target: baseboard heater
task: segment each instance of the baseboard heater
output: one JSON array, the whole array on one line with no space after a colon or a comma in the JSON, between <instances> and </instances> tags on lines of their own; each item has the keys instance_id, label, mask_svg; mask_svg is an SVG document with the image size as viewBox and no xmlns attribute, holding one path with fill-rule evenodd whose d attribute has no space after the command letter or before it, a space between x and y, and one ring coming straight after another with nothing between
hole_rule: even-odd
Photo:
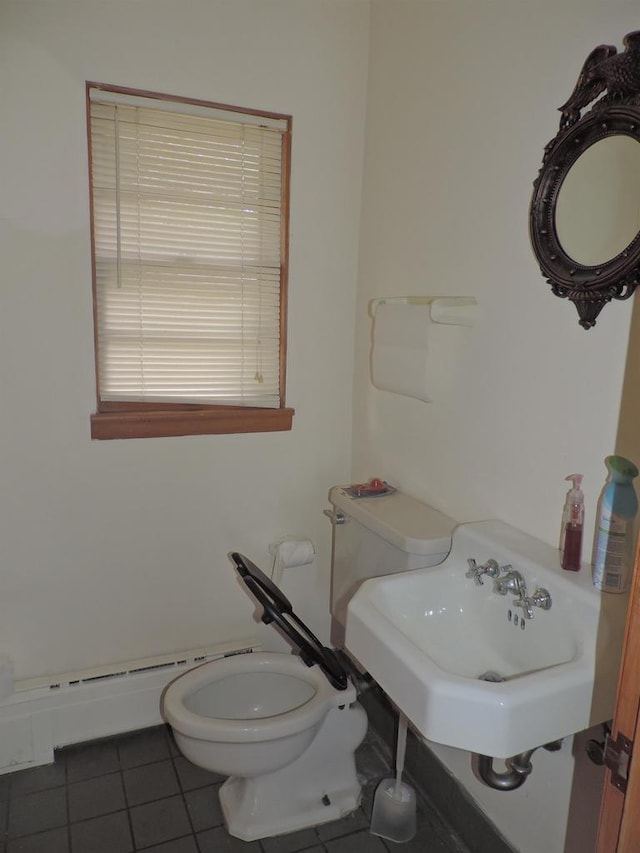
<instances>
[{"instance_id":1,"label":"baseboard heater","mask_svg":"<svg viewBox=\"0 0 640 853\"><path fill-rule=\"evenodd\" d=\"M13 694L0 702L0 774L53 762L54 748L144 728L162 723L160 704L163 689L181 673L199 664L232 655L257 651L261 646L253 638L236 641L84 670L17 681Z\"/></svg>"}]
</instances>

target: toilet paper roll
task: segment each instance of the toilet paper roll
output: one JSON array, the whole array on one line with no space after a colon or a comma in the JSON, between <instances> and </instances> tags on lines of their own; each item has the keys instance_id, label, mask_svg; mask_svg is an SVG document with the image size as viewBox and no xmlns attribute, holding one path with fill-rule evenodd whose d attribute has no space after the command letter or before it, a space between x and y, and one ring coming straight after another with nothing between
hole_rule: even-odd
<instances>
[{"instance_id":1,"label":"toilet paper roll","mask_svg":"<svg viewBox=\"0 0 640 853\"><path fill-rule=\"evenodd\" d=\"M285 539L270 547L270 551L274 554L275 559L272 574L272 579L276 585L281 581L283 572L285 568L291 568L306 565L313 562L315 555L315 549L313 543L308 539L301 540Z\"/></svg>"}]
</instances>

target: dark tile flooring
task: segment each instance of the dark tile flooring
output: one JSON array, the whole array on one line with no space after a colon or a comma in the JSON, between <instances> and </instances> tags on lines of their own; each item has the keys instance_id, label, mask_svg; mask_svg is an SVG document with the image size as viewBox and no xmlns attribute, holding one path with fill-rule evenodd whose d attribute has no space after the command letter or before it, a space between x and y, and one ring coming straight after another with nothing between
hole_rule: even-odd
<instances>
[{"instance_id":1,"label":"dark tile flooring","mask_svg":"<svg viewBox=\"0 0 640 853\"><path fill-rule=\"evenodd\" d=\"M160 727L58 750L53 764L0 776L0 853L200 853L387 853L393 851L412 853L469 853L435 811L419 795L418 832L413 841L399 845L369 834L368 828L373 796L378 779L390 775L383 748L375 735L369 735L358 751L357 760L364 791L362 806L348 818L290 834L248 843L227 835L216 795L223 778L197 768L180 755L167 728Z\"/></svg>"}]
</instances>

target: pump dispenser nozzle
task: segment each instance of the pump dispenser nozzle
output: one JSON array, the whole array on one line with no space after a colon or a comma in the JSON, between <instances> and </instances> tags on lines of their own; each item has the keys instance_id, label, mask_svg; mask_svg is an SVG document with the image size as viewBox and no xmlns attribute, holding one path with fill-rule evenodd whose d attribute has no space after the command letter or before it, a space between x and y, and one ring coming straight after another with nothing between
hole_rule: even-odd
<instances>
[{"instance_id":1,"label":"pump dispenser nozzle","mask_svg":"<svg viewBox=\"0 0 640 853\"><path fill-rule=\"evenodd\" d=\"M568 493L568 497L575 498L576 503L584 503L584 497L581 488L583 478L583 474L572 474L565 477L565 481L571 481L573 486L571 490Z\"/></svg>"},{"instance_id":2,"label":"pump dispenser nozzle","mask_svg":"<svg viewBox=\"0 0 640 853\"><path fill-rule=\"evenodd\" d=\"M568 491L563 512L560 547L561 553L561 565L563 569L574 571L580 570L581 564L582 541L584 518L584 497L581 487L583 474L571 474L564 479L572 482L572 488Z\"/></svg>"}]
</instances>

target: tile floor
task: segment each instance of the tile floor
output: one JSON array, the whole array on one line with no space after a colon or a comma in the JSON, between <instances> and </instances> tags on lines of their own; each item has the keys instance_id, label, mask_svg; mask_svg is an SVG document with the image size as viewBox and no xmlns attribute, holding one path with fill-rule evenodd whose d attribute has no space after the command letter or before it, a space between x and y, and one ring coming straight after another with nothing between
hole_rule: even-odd
<instances>
[{"instance_id":1,"label":"tile floor","mask_svg":"<svg viewBox=\"0 0 640 853\"><path fill-rule=\"evenodd\" d=\"M377 781L390 773L380 743L374 735L368 736L358 751L358 769L364 788L363 804L357 812L344 819L291 834L247 843L227 835L216 795L223 778L197 768L180 755L167 728L161 726L139 732L57 750L54 764L0 776L0 853L196 853L387 853L393 851L412 853L469 853L445 822L419 796L418 833L414 840L405 844L388 843L368 832L372 800Z\"/></svg>"}]
</instances>

